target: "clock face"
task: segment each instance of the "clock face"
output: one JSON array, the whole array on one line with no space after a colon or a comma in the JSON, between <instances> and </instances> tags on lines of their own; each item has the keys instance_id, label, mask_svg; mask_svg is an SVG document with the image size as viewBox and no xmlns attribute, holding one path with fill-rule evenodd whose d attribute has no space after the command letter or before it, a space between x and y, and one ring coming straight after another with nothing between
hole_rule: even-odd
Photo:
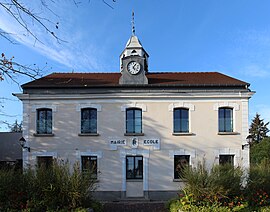
<instances>
[{"instance_id":1,"label":"clock face","mask_svg":"<svg viewBox=\"0 0 270 212\"><path fill-rule=\"evenodd\" d=\"M130 61L132 62L128 63L127 68L128 72L134 75L138 73L139 73L141 67L139 63L134 61Z\"/></svg>"}]
</instances>

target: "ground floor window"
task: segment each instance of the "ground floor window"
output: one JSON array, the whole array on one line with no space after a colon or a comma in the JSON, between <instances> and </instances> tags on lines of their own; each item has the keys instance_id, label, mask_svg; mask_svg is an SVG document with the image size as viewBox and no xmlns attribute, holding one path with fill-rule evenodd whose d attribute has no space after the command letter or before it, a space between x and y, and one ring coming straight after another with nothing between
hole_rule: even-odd
<instances>
[{"instance_id":1,"label":"ground floor window","mask_svg":"<svg viewBox=\"0 0 270 212\"><path fill-rule=\"evenodd\" d=\"M52 167L53 163L53 157L51 156L38 156L37 159L37 164L39 168L45 168L47 169Z\"/></svg>"},{"instance_id":2,"label":"ground floor window","mask_svg":"<svg viewBox=\"0 0 270 212\"><path fill-rule=\"evenodd\" d=\"M92 174L92 178L97 179L97 156L81 156L81 166L82 172L90 172Z\"/></svg>"},{"instance_id":3,"label":"ground floor window","mask_svg":"<svg viewBox=\"0 0 270 212\"><path fill-rule=\"evenodd\" d=\"M129 179L143 179L143 157L141 156L126 156L126 178Z\"/></svg>"},{"instance_id":4,"label":"ground floor window","mask_svg":"<svg viewBox=\"0 0 270 212\"><path fill-rule=\"evenodd\" d=\"M183 173L184 169L188 167L190 163L190 155L174 155L174 179L181 179L183 177Z\"/></svg>"},{"instance_id":5,"label":"ground floor window","mask_svg":"<svg viewBox=\"0 0 270 212\"><path fill-rule=\"evenodd\" d=\"M228 164L234 166L234 155L219 155L219 164L222 165Z\"/></svg>"}]
</instances>

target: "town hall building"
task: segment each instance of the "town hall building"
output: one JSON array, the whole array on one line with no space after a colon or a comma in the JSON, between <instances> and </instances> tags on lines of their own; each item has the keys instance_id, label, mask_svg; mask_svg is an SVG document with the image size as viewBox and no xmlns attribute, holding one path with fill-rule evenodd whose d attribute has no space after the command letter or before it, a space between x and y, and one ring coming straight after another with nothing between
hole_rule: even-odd
<instances>
[{"instance_id":1,"label":"town hall building","mask_svg":"<svg viewBox=\"0 0 270 212\"><path fill-rule=\"evenodd\" d=\"M249 99L254 93L249 88L248 83L217 72L155 72L151 70L148 64L149 55L143 47L137 36L133 33L120 56L120 68L119 73L53 73L41 78L22 85L23 93L15 95L23 102L23 137L25 142L23 150L23 167L34 167L40 164L49 165L53 159L68 161L72 164L79 163L82 171L92 169L98 185L96 195L99 199L108 200L118 200L130 198L142 198L154 200L164 200L175 196L183 184L181 177L181 170L188 165L194 167L199 163L204 161L208 167L218 164L228 163L245 168L249 168L249 149L246 139L248 135L248 115Z\"/></svg>"}]
</instances>

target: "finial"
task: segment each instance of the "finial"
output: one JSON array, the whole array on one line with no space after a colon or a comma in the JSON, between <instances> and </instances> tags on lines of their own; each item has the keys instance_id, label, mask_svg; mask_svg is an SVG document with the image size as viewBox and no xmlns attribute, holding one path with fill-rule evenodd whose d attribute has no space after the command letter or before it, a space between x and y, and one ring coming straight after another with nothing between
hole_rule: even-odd
<instances>
[{"instance_id":1,"label":"finial","mask_svg":"<svg viewBox=\"0 0 270 212\"><path fill-rule=\"evenodd\" d=\"M134 15L134 11L132 11L132 36L135 36L135 28Z\"/></svg>"}]
</instances>

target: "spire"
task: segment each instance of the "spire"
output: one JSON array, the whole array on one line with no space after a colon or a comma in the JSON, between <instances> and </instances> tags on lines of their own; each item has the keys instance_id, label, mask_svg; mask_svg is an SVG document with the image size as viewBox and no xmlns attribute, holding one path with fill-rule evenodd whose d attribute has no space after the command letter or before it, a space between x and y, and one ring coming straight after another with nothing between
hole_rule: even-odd
<instances>
[{"instance_id":1,"label":"spire","mask_svg":"<svg viewBox=\"0 0 270 212\"><path fill-rule=\"evenodd\" d=\"M135 36L135 28L134 15L134 11L132 11L132 36Z\"/></svg>"}]
</instances>

